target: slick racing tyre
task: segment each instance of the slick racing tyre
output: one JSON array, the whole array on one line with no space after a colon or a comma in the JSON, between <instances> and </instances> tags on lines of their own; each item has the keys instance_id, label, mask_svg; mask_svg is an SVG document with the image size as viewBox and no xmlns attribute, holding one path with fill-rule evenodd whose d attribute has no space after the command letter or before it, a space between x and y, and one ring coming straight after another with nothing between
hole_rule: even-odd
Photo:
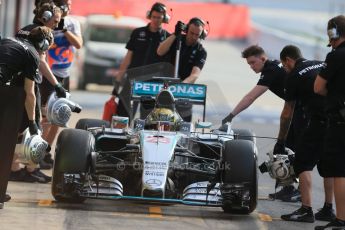
<instances>
[{"instance_id":1,"label":"slick racing tyre","mask_svg":"<svg viewBox=\"0 0 345 230\"><path fill-rule=\"evenodd\" d=\"M77 203L81 203L86 199L80 196L80 192L83 186L83 178L89 171L91 163L91 154L94 150L95 140L93 136L90 132L84 130L70 129L65 129L60 134L57 141L55 153L52 182L52 194L55 200L62 202ZM72 175L73 179L67 184L65 178L66 173Z\"/></svg>"},{"instance_id":2,"label":"slick racing tyre","mask_svg":"<svg viewBox=\"0 0 345 230\"><path fill-rule=\"evenodd\" d=\"M105 128L110 128L110 123L107 121L102 120L98 119L80 119L77 123L75 128L78 129L87 130L88 128L95 127L100 127L105 126Z\"/></svg>"},{"instance_id":3,"label":"slick racing tyre","mask_svg":"<svg viewBox=\"0 0 345 230\"><path fill-rule=\"evenodd\" d=\"M233 140L225 143L223 155L223 161L224 165L230 167L224 167L222 178L224 186L229 185L240 184L244 184L246 189L244 191L249 191L249 199L248 206L241 208L242 200L236 193L231 194L231 192L226 194L222 192L223 198L223 207L224 212L244 214L248 214L254 211L257 205L258 194L257 161L256 149L255 145L252 141L244 140Z\"/></svg>"}]
</instances>

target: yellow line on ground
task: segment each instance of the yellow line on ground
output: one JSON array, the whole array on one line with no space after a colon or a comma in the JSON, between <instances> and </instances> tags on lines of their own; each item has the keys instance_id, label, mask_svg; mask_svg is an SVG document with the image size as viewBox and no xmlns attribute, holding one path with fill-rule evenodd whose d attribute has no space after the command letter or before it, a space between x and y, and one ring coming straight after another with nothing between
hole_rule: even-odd
<instances>
[{"instance_id":1,"label":"yellow line on ground","mask_svg":"<svg viewBox=\"0 0 345 230\"><path fill-rule=\"evenodd\" d=\"M266 214L258 213L258 217L259 217L261 221L270 222L272 221L272 217L271 216Z\"/></svg>"},{"instance_id":2,"label":"yellow line on ground","mask_svg":"<svg viewBox=\"0 0 345 230\"><path fill-rule=\"evenodd\" d=\"M154 218L162 218L162 212L160 207L158 206L153 206L149 207L149 217Z\"/></svg>"},{"instance_id":3,"label":"yellow line on ground","mask_svg":"<svg viewBox=\"0 0 345 230\"><path fill-rule=\"evenodd\" d=\"M41 206L49 206L54 202L51 200L39 200L38 205Z\"/></svg>"}]
</instances>

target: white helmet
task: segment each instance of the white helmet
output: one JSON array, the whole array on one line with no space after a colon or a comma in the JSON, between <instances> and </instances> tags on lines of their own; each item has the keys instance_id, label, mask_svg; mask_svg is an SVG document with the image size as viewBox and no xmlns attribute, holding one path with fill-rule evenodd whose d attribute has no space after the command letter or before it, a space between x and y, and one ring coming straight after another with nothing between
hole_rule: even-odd
<instances>
[{"instance_id":1,"label":"white helmet","mask_svg":"<svg viewBox=\"0 0 345 230\"><path fill-rule=\"evenodd\" d=\"M23 136L22 141L21 143L16 145L15 152L16 153L18 154L18 158L19 162L28 165L36 165L44 158L49 145L40 135L33 135L31 136L29 131L27 128L24 132Z\"/></svg>"},{"instance_id":2,"label":"white helmet","mask_svg":"<svg viewBox=\"0 0 345 230\"><path fill-rule=\"evenodd\" d=\"M49 98L46 109L46 116L48 121L52 124L63 127L67 127L67 124L71 116L72 112L76 112L78 113L80 112L82 108L77 104L69 100L70 94L67 93L67 98L59 98L57 97L55 92L54 91Z\"/></svg>"}]
</instances>

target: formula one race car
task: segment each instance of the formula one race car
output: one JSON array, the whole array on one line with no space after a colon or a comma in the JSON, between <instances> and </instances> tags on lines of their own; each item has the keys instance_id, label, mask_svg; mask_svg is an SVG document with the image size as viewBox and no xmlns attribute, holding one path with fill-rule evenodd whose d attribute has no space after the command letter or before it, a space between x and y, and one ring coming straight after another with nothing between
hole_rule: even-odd
<instances>
[{"instance_id":1,"label":"formula one race car","mask_svg":"<svg viewBox=\"0 0 345 230\"><path fill-rule=\"evenodd\" d=\"M87 198L92 198L122 200L138 200L152 202L172 203L203 206L222 207L225 212L249 214L257 207L257 150L253 133L247 130L239 130L231 129L231 124L227 124L218 129L211 130L209 122L199 122L195 124L183 121L175 108L175 103L179 100L187 100L192 103L204 105L205 112L206 94L206 85L176 83L169 78L163 78L159 75L158 81L132 81L132 99L137 100L143 97L152 97L154 104L153 109L145 119L134 119L132 127L128 127L128 118L120 117L113 117L111 124L105 121L93 119L82 119L77 122L76 129L66 129L61 132L57 141L52 186L52 194L57 201L64 202L82 202Z\"/></svg>"}]
</instances>

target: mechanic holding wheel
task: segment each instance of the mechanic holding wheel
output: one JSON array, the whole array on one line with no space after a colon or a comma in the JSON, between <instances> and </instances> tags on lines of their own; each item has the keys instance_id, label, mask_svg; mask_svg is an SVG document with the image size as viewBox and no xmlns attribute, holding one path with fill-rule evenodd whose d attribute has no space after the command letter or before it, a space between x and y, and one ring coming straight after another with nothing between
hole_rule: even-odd
<instances>
[{"instance_id":1,"label":"mechanic holding wheel","mask_svg":"<svg viewBox=\"0 0 345 230\"><path fill-rule=\"evenodd\" d=\"M54 29L58 24L61 18L62 11L53 2L41 1L35 1L36 8L34 10L35 15L32 23L20 29L15 36L18 38L27 39L31 30L40 26L46 26L51 29ZM17 155L15 154L11 169L9 181L33 182L47 183L51 181L51 177L44 174L40 169L50 169L53 165L49 161L51 158L48 153L45 157L39 164L40 168L29 165L24 168L21 168L21 164L16 161ZM39 85L42 81L42 75L53 85L58 97L66 97L66 91L54 76L46 60L46 52L40 52L40 61L39 68L40 78L35 86L36 102L36 118L39 128L42 129L40 124L41 118L41 97ZM27 126L28 120L25 111L24 113L21 126L18 133L23 133Z\"/></svg>"},{"instance_id":2,"label":"mechanic holding wheel","mask_svg":"<svg viewBox=\"0 0 345 230\"><path fill-rule=\"evenodd\" d=\"M330 221L335 218L332 207L333 195L332 181L324 179L325 197L325 202L324 207L317 212L314 217L311 202L312 182L311 173L313 169L319 161L322 150L322 142L326 126L326 117L324 112L325 102L325 97L315 94L313 90L313 86L316 76L324 66L324 63L319 61L312 61L304 59L299 48L292 45L288 45L283 48L280 54L281 61L284 67L289 74L285 86L285 103L282 112L278 137L278 142L284 142L286 138L294 111L295 102L299 101L306 118L306 125L301 129L301 133L297 141L295 154L295 158L293 162L294 171L300 182L300 188L302 204L300 208L290 214L282 215L281 218L287 221L292 221L313 223L315 219L323 221ZM283 150L278 154L285 154Z\"/></svg>"},{"instance_id":3,"label":"mechanic holding wheel","mask_svg":"<svg viewBox=\"0 0 345 230\"><path fill-rule=\"evenodd\" d=\"M175 27L174 34L170 35L165 41L160 44L157 50L157 54L161 56L167 55L171 58L171 62L178 66L178 75L183 83L195 83L200 74L203 67L206 61L207 53L200 41L207 37L207 31L205 28L206 24L201 18L195 17L190 19L186 26L182 21L178 21ZM176 103L176 108L179 113L184 121L190 122L192 119L192 104L186 101L187 102ZM175 63L176 57L176 51L179 45L179 41L181 41L179 63ZM185 35L182 35L182 31L186 33Z\"/></svg>"},{"instance_id":4,"label":"mechanic holding wheel","mask_svg":"<svg viewBox=\"0 0 345 230\"><path fill-rule=\"evenodd\" d=\"M324 143L324 150L321 156L319 166L320 175L326 179L333 179L335 201L336 205L336 218L326 225L314 227L317 229L345 229L345 67L344 63L345 57L345 16L340 15L333 18L328 21L327 31L329 38L329 45L333 50L327 56L325 61L326 65L324 69L320 72L315 81L314 86L314 91L319 94L326 96L326 105L327 125Z\"/></svg>"},{"instance_id":5,"label":"mechanic holding wheel","mask_svg":"<svg viewBox=\"0 0 345 230\"><path fill-rule=\"evenodd\" d=\"M170 17L164 4L157 2L155 2L147 13L147 17L150 21L147 26L134 29L130 36L130 40L126 43L127 52L121 64L118 72L115 77L116 81L119 82L123 81L127 69L134 68L142 66L166 61L166 57L159 57L156 52L158 45L167 38L171 34L161 27L163 23L169 23ZM117 109L117 115L121 116L128 117L132 120L132 118L137 109L138 103L133 103L133 114L130 114L131 109L130 102L130 81L131 76L127 76L125 80L124 85L119 95L119 103ZM141 105L140 111L140 115L143 120L150 111L146 111ZM112 92L112 97L113 101L118 94L116 85Z\"/></svg>"},{"instance_id":6,"label":"mechanic holding wheel","mask_svg":"<svg viewBox=\"0 0 345 230\"><path fill-rule=\"evenodd\" d=\"M17 140L17 136L24 108L25 107L29 121L28 126L31 135L37 134L38 130L37 121L35 121L35 106L36 102L35 89L35 82L39 80L38 70L39 62L39 53L46 51L52 43L51 30L47 27L37 27L30 32L27 40L18 38L14 39L2 39L0 42L0 48L2 52L0 54L0 105L1 109L0 118L0 152L1 156L0 167L0 208L3 208L3 202L11 198L5 195L7 187L9 175L15 147Z\"/></svg>"},{"instance_id":7,"label":"mechanic holding wheel","mask_svg":"<svg viewBox=\"0 0 345 230\"><path fill-rule=\"evenodd\" d=\"M255 87L243 97L239 103L234 108L231 113L222 120L222 124L228 122L232 122L233 118L246 109L258 98L268 90L269 90L283 100L285 99L284 88L286 77L286 72L278 60L269 60L263 48L257 45L252 45L243 50L242 55L246 60L251 69L256 73L260 73L260 78ZM285 144L289 148L293 151L295 151L296 142L301 129L305 123L304 118L304 114L297 101L295 108L293 119L288 135L287 139L284 145L281 141L275 145L273 153L277 154L281 149L285 149ZM300 201L300 192L292 185L286 185L278 192L269 194L269 198L274 199L279 199L288 202L293 202Z\"/></svg>"}]
</instances>

